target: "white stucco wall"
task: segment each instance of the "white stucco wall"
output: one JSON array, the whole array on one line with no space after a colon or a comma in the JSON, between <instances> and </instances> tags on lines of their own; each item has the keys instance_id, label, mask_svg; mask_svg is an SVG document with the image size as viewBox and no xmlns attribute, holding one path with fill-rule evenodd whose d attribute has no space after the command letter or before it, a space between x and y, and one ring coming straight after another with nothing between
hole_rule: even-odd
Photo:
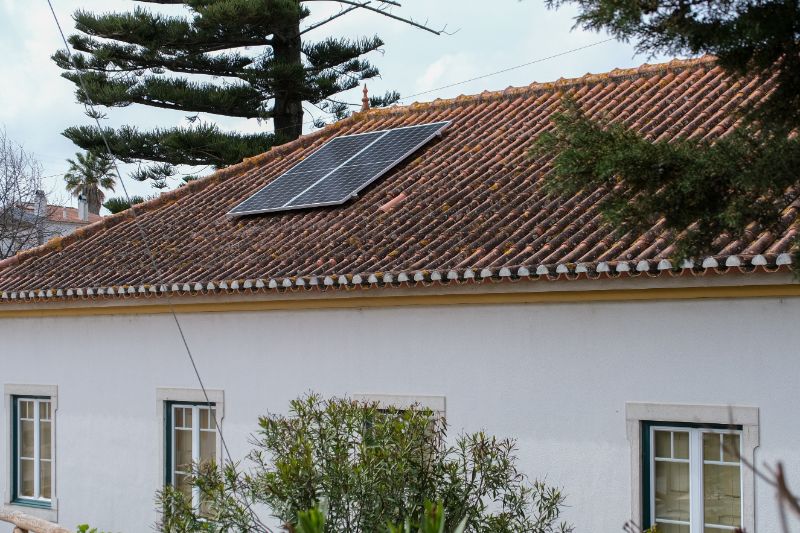
<instances>
[{"instance_id":1,"label":"white stucco wall","mask_svg":"<svg viewBox=\"0 0 800 533\"><path fill-rule=\"evenodd\" d=\"M445 395L448 419L454 429L477 430L518 438L520 464L527 473L563 487L568 496L566 516L581 532L617 532L630 517L630 452L626 434L625 405L627 401L748 405L760 408L761 445L756 454L758 462L784 460L790 481L800 483L800 425L797 421L800 331L800 299L753 299L574 304L547 304L319 310L183 315L182 324L208 388L225 390L224 432L235 457L247 453L246 436L256 429L257 416L266 411L285 411L289 400L311 390L327 395L378 393ZM160 460L162 437L155 392L159 387L197 387L194 375L170 315L0 319L3 383L58 384L57 441L57 485L60 523L69 527L86 521L106 531L147 531L155 520L153 496L161 481ZM757 531L777 531L776 509L769 489L757 484ZM0 457L8 458L5 437L0 443ZM0 477L9 477L6 459L0 465ZM0 426L5 433L10 421L1 419Z\"/></svg>"}]
</instances>

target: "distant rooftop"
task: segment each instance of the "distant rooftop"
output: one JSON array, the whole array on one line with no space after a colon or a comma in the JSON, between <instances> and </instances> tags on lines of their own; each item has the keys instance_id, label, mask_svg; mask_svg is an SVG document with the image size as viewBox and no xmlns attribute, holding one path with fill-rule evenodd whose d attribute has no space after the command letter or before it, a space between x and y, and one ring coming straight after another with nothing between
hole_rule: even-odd
<instances>
[{"instance_id":1,"label":"distant rooftop","mask_svg":"<svg viewBox=\"0 0 800 533\"><path fill-rule=\"evenodd\" d=\"M87 225L100 220L104 217L89 212L88 221L81 220L79 213L77 208L71 207L47 204L48 221L81 225ZM27 212L34 214L34 206L28 203L25 208Z\"/></svg>"}]
</instances>

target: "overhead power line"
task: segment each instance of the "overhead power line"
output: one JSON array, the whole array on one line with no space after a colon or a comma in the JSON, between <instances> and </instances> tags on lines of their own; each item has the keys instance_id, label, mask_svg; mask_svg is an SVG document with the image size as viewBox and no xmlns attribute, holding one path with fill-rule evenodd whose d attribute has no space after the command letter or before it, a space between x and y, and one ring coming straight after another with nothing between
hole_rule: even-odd
<instances>
[{"instance_id":1,"label":"overhead power line","mask_svg":"<svg viewBox=\"0 0 800 533\"><path fill-rule=\"evenodd\" d=\"M436 92L475 81L515 70L563 56L594 47L615 40L614 38L609 38L597 42L568 50L545 57L532 60L525 63L510 67L457 82L405 96L397 101L404 101L416 97Z\"/></svg>"}]
</instances>

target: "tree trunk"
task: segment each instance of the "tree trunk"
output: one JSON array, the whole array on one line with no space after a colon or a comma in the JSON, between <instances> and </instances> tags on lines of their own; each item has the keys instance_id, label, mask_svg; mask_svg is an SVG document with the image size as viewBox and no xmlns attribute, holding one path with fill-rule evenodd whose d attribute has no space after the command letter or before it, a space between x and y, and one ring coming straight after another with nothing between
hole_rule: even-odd
<instances>
[{"instance_id":1,"label":"tree trunk","mask_svg":"<svg viewBox=\"0 0 800 533\"><path fill-rule=\"evenodd\" d=\"M302 134L303 111L302 106L304 81L304 73L302 64L299 9L298 5L298 17L287 22L276 29L273 35L273 52L275 61L278 65L275 81L275 91L273 115L275 134L287 140L294 140Z\"/></svg>"},{"instance_id":2,"label":"tree trunk","mask_svg":"<svg viewBox=\"0 0 800 533\"><path fill-rule=\"evenodd\" d=\"M26 515L18 511L8 511L0 508L0 522L6 522L16 525L15 531L19 530L24 532L37 533L71 533L71 531L61 527L57 524L54 524L38 518Z\"/></svg>"},{"instance_id":3,"label":"tree trunk","mask_svg":"<svg viewBox=\"0 0 800 533\"><path fill-rule=\"evenodd\" d=\"M100 190L96 187L87 187L85 196L87 201L89 213L98 215L101 207Z\"/></svg>"}]
</instances>

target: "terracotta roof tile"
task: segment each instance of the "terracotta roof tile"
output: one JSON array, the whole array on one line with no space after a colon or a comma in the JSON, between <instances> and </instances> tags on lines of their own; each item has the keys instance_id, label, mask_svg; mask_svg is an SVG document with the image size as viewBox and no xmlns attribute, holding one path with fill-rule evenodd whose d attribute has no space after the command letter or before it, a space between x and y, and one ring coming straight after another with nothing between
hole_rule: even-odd
<instances>
[{"instance_id":1,"label":"terracotta roof tile","mask_svg":"<svg viewBox=\"0 0 800 533\"><path fill-rule=\"evenodd\" d=\"M607 73L420 104L364 112L154 199L137 208L137 219L150 240L161 274L154 272L130 211L107 217L66 237L0 263L0 289L4 300L54 298L103 293L128 296L184 292L329 287L390 283L439 282L517 277L554 277L679 274L667 260L672 250L670 233L659 223L642 235L616 236L599 214L600 190L565 199L546 197L538 186L549 162L531 160L527 153L535 136L551 126L549 118L569 91L591 116L621 120L654 139L713 137L727 132L736 122L734 112L743 102L762 97L768 90L757 79L733 80L708 57ZM335 136L445 120L453 122L446 132L343 206L232 218L226 212ZM741 241L720 237L713 259L695 261L689 271L736 268L742 271L786 268L799 204L796 199L784 210L784 231L776 235L755 229Z\"/></svg>"}]
</instances>

